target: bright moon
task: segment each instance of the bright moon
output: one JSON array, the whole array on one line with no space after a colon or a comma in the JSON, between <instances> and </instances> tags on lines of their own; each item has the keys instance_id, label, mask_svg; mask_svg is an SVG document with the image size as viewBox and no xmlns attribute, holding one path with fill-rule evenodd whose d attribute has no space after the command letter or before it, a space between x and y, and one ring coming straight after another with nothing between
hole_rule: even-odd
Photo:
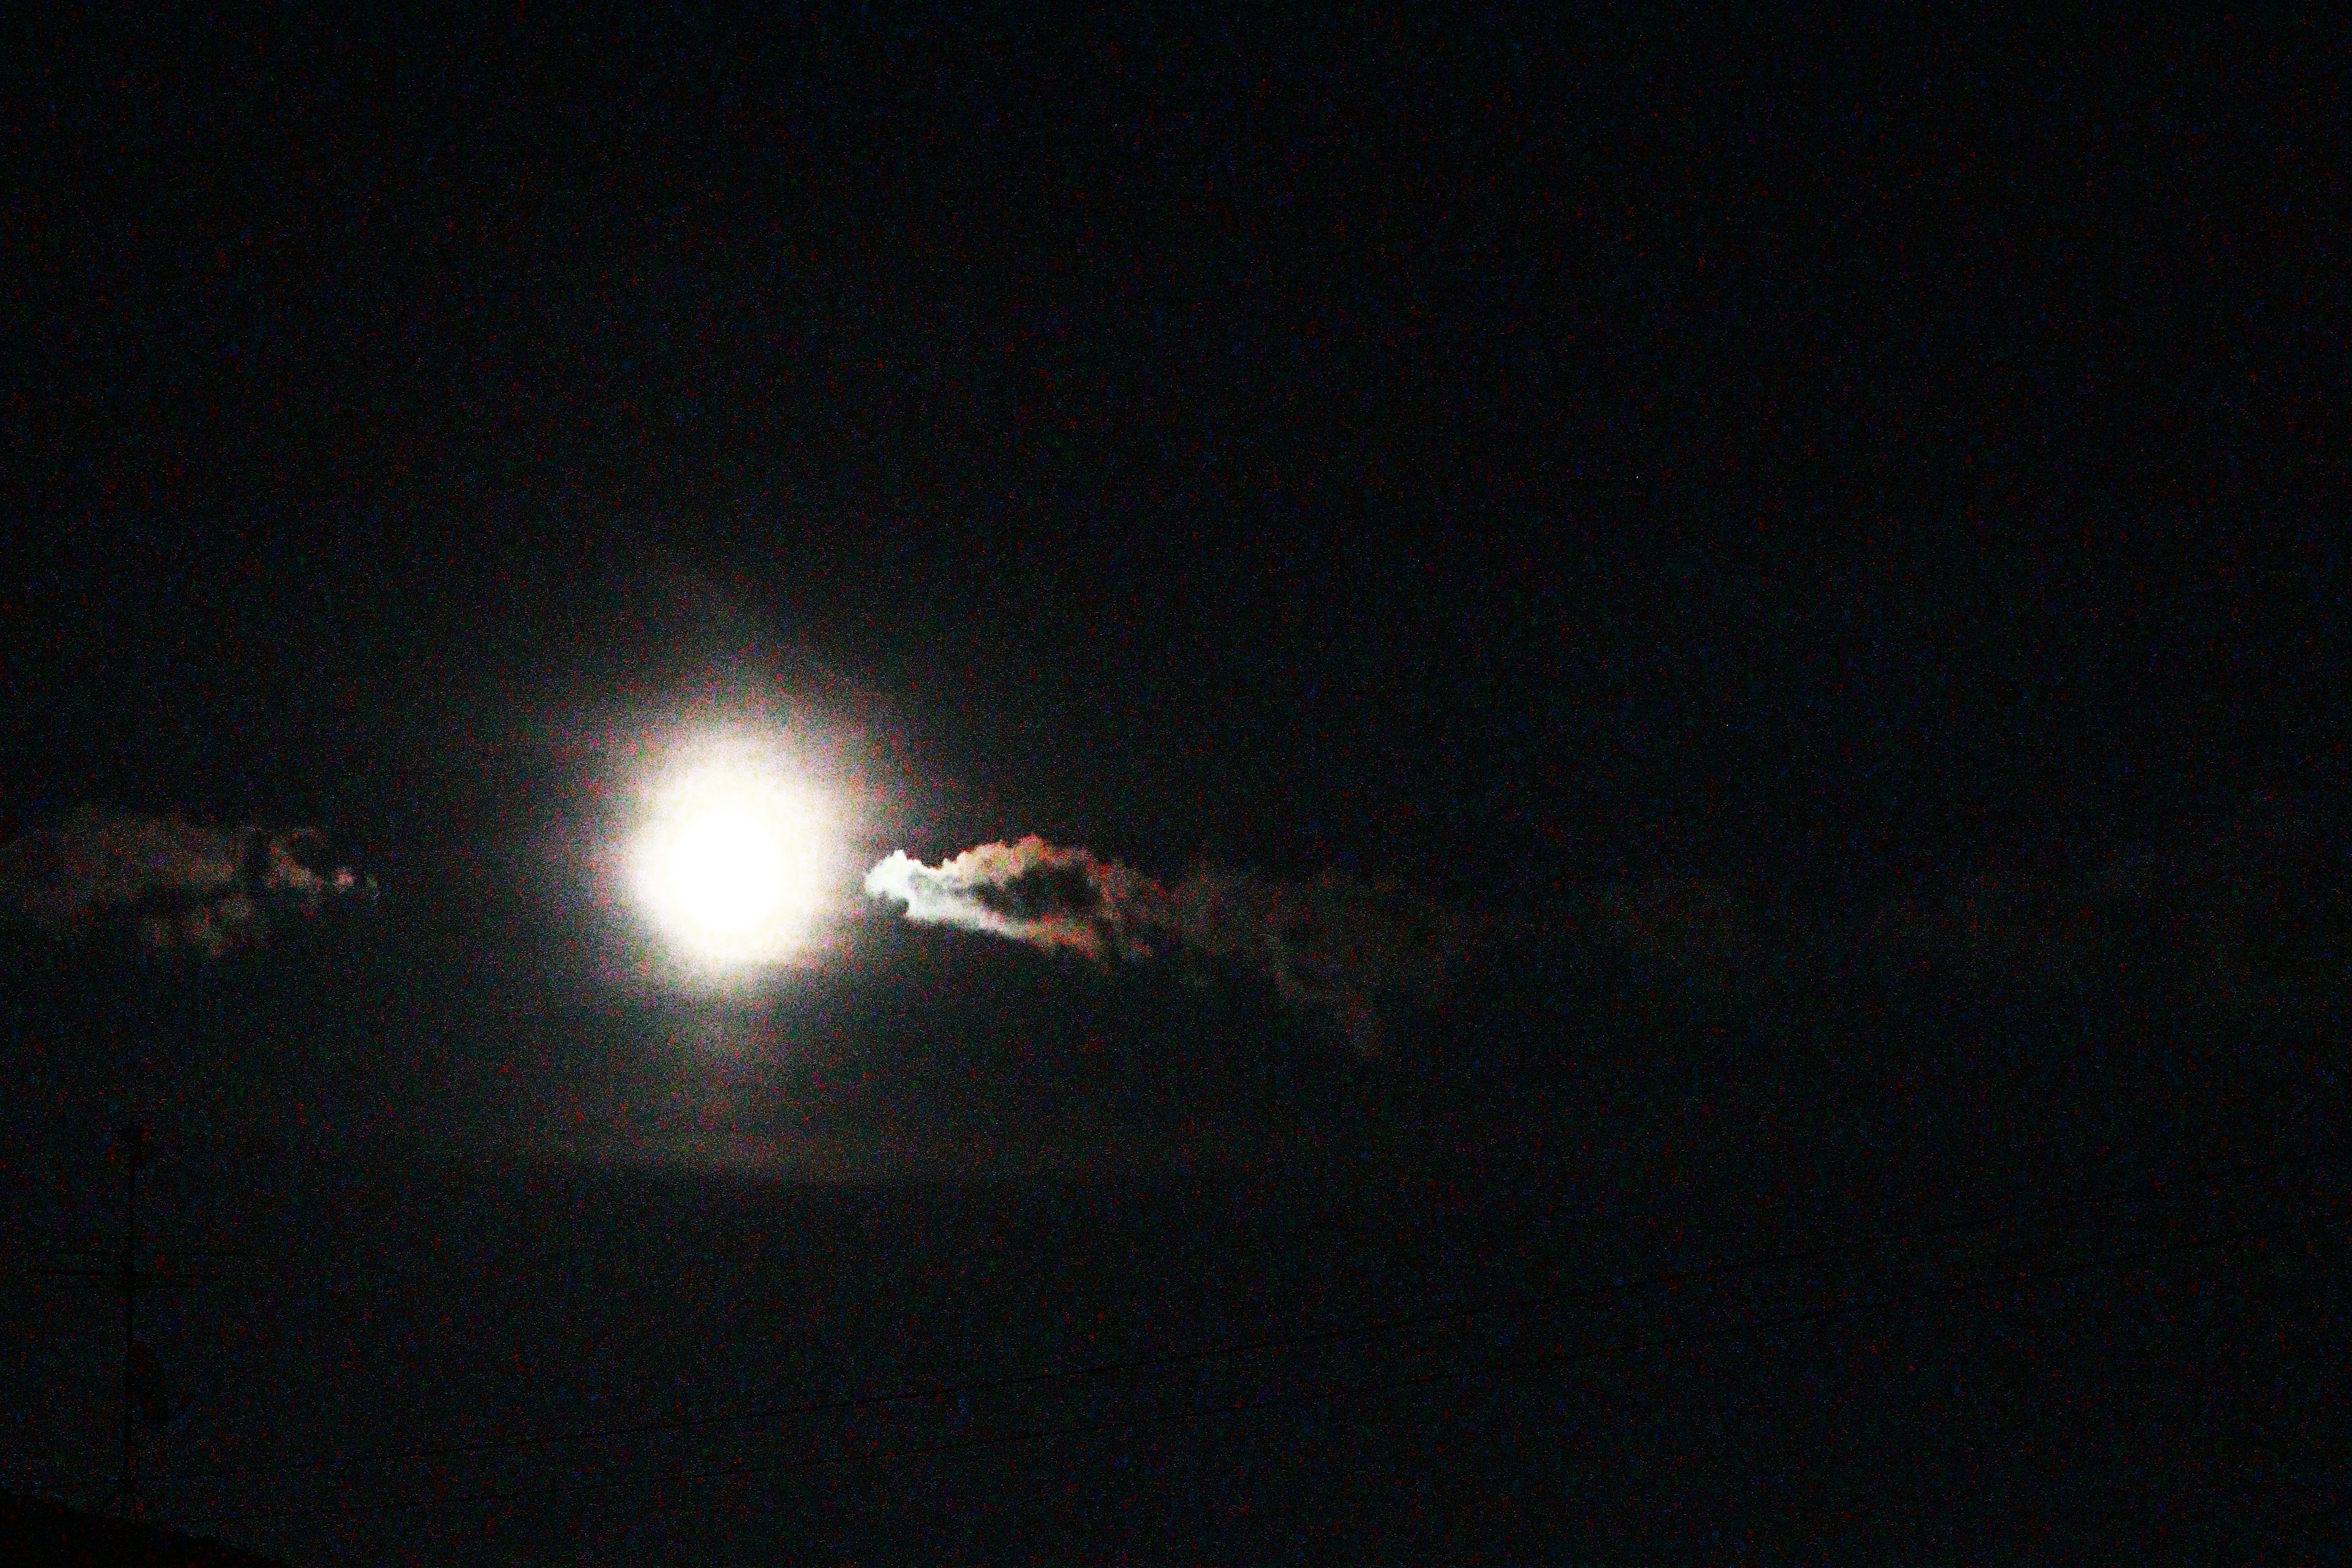
<instances>
[{"instance_id":1,"label":"bright moon","mask_svg":"<svg viewBox=\"0 0 2352 1568\"><path fill-rule=\"evenodd\" d=\"M670 887L680 910L690 920L719 931L740 932L772 915L783 899L788 872L785 851L769 825L748 813L723 808L690 821L679 832L670 853Z\"/></svg>"},{"instance_id":2,"label":"bright moon","mask_svg":"<svg viewBox=\"0 0 2352 1568\"><path fill-rule=\"evenodd\" d=\"M651 809L635 848L635 883L638 900L688 957L723 964L755 963L785 956L803 938L819 900L827 836L824 817L810 796L771 771L743 762L719 761L677 772L650 791Z\"/></svg>"}]
</instances>

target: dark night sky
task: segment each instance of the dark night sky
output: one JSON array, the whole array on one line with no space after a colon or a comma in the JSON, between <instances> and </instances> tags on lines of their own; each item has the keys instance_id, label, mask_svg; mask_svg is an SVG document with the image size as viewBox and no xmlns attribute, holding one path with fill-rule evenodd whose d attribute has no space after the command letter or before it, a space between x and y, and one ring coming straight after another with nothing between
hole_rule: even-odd
<instances>
[{"instance_id":1,"label":"dark night sky","mask_svg":"<svg viewBox=\"0 0 2352 1568\"><path fill-rule=\"evenodd\" d=\"M1984 23L1495 8L1330 20L1021 19L1018 10L341 16L329 8L171 21L100 6L0 42L0 610L6 626L0 826L9 837L83 805L326 826L387 890L368 929L196 980L47 950L9 992L18 1029L144 1029L163 1042L129 1067L17 1048L11 1200L33 1214L121 1105L164 1106L196 1171L267 1146L295 1164L235 1226L307 1225L394 1175L301 1175L308 1140L466 1149L443 1229L405 1220L420 1255L463 1232L530 1239L490 1147L609 1155L794 1144L831 1175L964 1170L946 1148L1147 1150L1213 1159L1266 1142L1434 1170L1479 1149L1629 1151L1697 1115L1706 1156L1651 1173L1699 1235L1731 1237L1750 1151L1714 1122L1715 1083L1836 1171L1932 1168L1973 1191L2260 1141L2324 1059L2287 1047L2214 1102L2133 1100L2083 1065L1957 1046L1953 1079L1888 1044L1861 1087L1828 1078L1837 1030L1978 1038L1928 994L1675 1015L1671 1049L1634 980L1510 948L1384 1064L1356 1063L1264 997L1057 965L877 923L730 1022L630 979L639 943L580 871L640 727L666 717L790 710L835 742L861 783L860 850L942 854L1032 830L1169 873L1203 860L1298 877L1334 864L1502 915L1675 877L1748 889L1793 950L1827 952L1906 897L2152 862L2233 887L2232 823L2294 821L2288 863L2324 860L2347 779L2345 134L2338 41L2290 21ZM1435 1201L1376 1289L1407 1297L1433 1258L1553 1258L1559 1216L1517 1190L1470 1219ZM671 1220L594 1186L589 1234L730 1233L723 1194ZM2069 1015L2141 1040L2166 989L2092 994ZM736 1066L681 1089L678 1066L716 1029ZM1252 1318L1189 1268L1174 1296L1244 1327ZM488 1402L541 1426L573 1418L492 1379ZM294 1444L327 1397L281 1369ZM386 1552L385 1537L291 1536L286 1551ZM1838 1176L1782 1212L1862 1213ZM1557 1047L1571 990L1613 1018ZM973 1212L957 1209L923 1246L967 1258ZM2021 1119L2011 1159L1975 1142L1984 1114ZM391 1399L370 1431L438 1417ZM1211 1500L1233 1552L1268 1548ZM870 1382L849 1349L809 1376ZM1538 1439L1519 1410L1489 1457Z\"/></svg>"},{"instance_id":2,"label":"dark night sky","mask_svg":"<svg viewBox=\"0 0 2352 1568\"><path fill-rule=\"evenodd\" d=\"M1260 858L1537 843L1586 866L1759 859L1834 877L1983 848L2042 817L2159 811L2187 788L2332 780L2342 737L2332 497L2343 368L2328 300L2344 150L2322 51L2287 31L1969 33L1923 22L1834 46L1793 28L1667 30L1501 16L1360 26L1022 26L953 15L869 23L597 20L454 25L88 26L16 58L7 126L11 476L49 637L131 642L109 676L135 689L194 655L244 666L254 751L375 726L400 584L430 571L477 614L505 618L497 542L627 535L691 562L791 643L889 695L939 760L1018 818L1181 854L1205 838ZM254 645L334 638L347 684L322 697L309 658L207 637L224 620ZM213 784L226 809L274 808L285 771ZM16 717L11 754L52 753L56 737ZM108 732L85 765L109 788L122 737ZM522 614L551 624L567 587L545 585Z\"/></svg>"}]
</instances>

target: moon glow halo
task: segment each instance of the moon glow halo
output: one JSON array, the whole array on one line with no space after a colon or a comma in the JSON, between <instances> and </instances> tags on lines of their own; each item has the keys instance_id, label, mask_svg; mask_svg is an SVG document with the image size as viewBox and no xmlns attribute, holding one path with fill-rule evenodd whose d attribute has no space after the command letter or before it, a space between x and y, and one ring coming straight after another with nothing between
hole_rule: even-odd
<instances>
[{"instance_id":1,"label":"moon glow halo","mask_svg":"<svg viewBox=\"0 0 2352 1568\"><path fill-rule=\"evenodd\" d=\"M814 798L774 772L749 761L710 760L675 773L651 791L651 809L635 847L634 886L638 900L684 957L725 969L786 958L805 934L820 902L829 836L824 817Z\"/></svg>"}]
</instances>

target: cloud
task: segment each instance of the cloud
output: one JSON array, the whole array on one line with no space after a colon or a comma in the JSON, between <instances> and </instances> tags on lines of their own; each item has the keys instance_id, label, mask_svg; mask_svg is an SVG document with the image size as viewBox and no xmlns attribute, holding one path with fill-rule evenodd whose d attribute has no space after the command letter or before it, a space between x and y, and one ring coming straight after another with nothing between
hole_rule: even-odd
<instances>
[{"instance_id":1,"label":"cloud","mask_svg":"<svg viewBox=\"0 0 2352 1568\"><path fill-rule=\"evenodd\" d=\"M931 868L898 851L872 868L864 885L871 897L902 903L906 918L918 923L949 925L1097 960L1145 958L1171 947L1246 970L1268 981L1286 1003L1331 1016L1359 1052L1374 1055L1383 1042L1381 1000L1436 990L1471 943L1469 921L1412 896L1397 884L1330 871L1306 882L1284 882L1237 872L1202 869L1169 885L1080 848L1056 847L1033 835L1015 843L982 844Z\"/></svg>"},{"instance_id":2,"label":"cloud","mask_svg":"<svg viewBox=\"0 0 2352 1568\"><path fill-rule=\"evenodd\" d=\"M194 951L216 958L266 942L276 921L317 918L331 903L371 901L376 894L373 879L328 863L324 836L309 827L272 834L251 826L226 829L180 817L103 813L85 808L57 826L37 830L0 847L0 913L52 932L68 933L111 921L127 922L152 952Z\"/></svg>"},{"instance_id":3,"label":"cloud","mask_svg":"<svg viewBox=\"0 0 2352 1568\"><path fill-rule=\"evenodd\" d=\"M1843 910L1796 903L1762 880L1678 874L1551 889L1513 904L1492 898L1474 910L1433 905L1395 884L1333 872L1295 882L1209 868L1164 884L1121 865L1034 838L979 846L934 867L895 853L868 873L866 892L902 904L909 921L951 925L1107 962L1181 952L1262 976L1287 1004L1333 1018L1360 1053L1381 1048L1384 1005L1436 993L1476 954L1487 978L1599 961L1586 974L1612 975L1636 991L1730 1005L1768 994L1821 995L1905 981L2084 1009L2120 985L2163 996L2177 1018L2195 1008L2256 1021L2341 1019L2352 1004L2352 822L2284 807L2248 808L2218 823L2173 828L2153 841L2085 855L2066 869L2011 869L1928 885Z\"/></svg>"},{"instance_id":4,"label":"cloud","mask_svg":"<svg viewBox=\"0 0 2352 1568\"><path fill-rule=\"evenodd\" d=\"M918 923L948 925L1096 958L1150 955L1149 933L1166 922L1166 895L1157 883L1118 864L1100 860L1083 848L1061 848L1033 836L1013 844L993 843L975 847L932 868L897 851L870 870L864 884L870 897L895 899L906 905L906 918Z\"/></svg>"},{"instance_id":5,"label":"cloud","mask_svg":"<svg viewBox=\"0 0 2352 1568\"><path fill-rule=\"evenodd\" d=\"M2342 1014L2352 952L2352 834L2341 813L2256 803L2217 821L2179 825L2148 840L2083 852L2070 862L2004 868L1914 885L1871 903L1835 911L1774 900L1769 883L1681 875L1613 883L1571 892L1551 916L1561 940L1624 963L1637 982L1723 1000L1788 986L1811 992L1893 982L1945 985L1955 994L2038 995L2073 1010L2121 984L2169 996L2165 1005L2177 1021L2189 1005L2267 1017Z\"/></svg>"}]
</instances>

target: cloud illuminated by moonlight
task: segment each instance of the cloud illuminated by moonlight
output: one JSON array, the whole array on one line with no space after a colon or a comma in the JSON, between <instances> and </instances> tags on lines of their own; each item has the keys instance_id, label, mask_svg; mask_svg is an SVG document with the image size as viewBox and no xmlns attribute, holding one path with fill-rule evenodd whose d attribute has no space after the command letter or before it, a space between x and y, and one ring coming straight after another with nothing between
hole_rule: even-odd
<instances>
[{"instance_id":1,"label":"cloud illuminated by moonlight","mask_svg":"<svg viewBox=\"0 0 2352 1568\"><path fill-rule=\"evenodd\" d=\"M899 902L912 922L949 925L1097 960L1149 957L1167 947L1245 969L1271 983L1285 1002L1333 1017L1360 1054L1375 1055L1384 1041L1381 998L1430 993L1472 944L1467 920L1413 897L1397 885L1330 870L1306 881L1284 882L1239 872L1200 869L1170 885L1078 847L1056 847L1033 835L1015 842L982 844L932 868L897 851L871 868L864 883L870 897Z\"/></svg>"}]
</instances>

